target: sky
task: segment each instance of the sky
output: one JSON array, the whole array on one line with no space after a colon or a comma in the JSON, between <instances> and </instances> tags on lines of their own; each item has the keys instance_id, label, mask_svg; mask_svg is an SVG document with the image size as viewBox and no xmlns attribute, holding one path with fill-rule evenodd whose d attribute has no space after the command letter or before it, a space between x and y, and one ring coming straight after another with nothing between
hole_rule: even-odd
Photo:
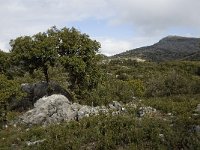
<instances>
[{"instance_id":1,"label":"sky","mask_svg":"<svg viewBox=\"0 0 200 150\"><path fill-rule=\"evenodd\" d=\"M174 35L192 37L199 37L200 33L200 20L199 16L200 12L200 0L0 0L0 49L4 51L10 51L9 41L20 36L31 35L41 32L45 32L49 27L56 26L59 28L67 27L69 28L74 27L83 33L88 34L91 38L101 42L101 47L100 52L107 55L113 55L128 50L143 46L151 45L157 42L162 38L169 35Z\"/></svg>"}]
</instances>

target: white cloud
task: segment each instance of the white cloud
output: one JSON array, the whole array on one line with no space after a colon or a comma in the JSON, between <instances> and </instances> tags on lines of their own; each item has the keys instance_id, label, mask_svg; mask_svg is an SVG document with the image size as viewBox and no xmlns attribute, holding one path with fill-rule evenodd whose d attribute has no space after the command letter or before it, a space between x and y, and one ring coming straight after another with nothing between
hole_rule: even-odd
<instances>
[{"instance_id":1,"label":"white cloud","mask_svg":"<svg viewBox=\"0 0 200 150\"><path fill-rule=\"evenodd\" d=\"M146 46L154 44L154 42L159 40L162 37L154 37L156 38L148 37L138 37L132 38L128 40L121 40L112 38L108 38L98 37L94 39L96 39L101 43L101 47L100 52L108 56L109 56L123 52L127 50L144 46Z\"/></svg>"},{"instance_id":2,"label":"white cloud","mask_svg":"<svg viewBox=\"0 0 200 150\"><path fill-rule=\"evenodd\" d=\"M45 31L48 28L54 25L64 27L62 26L67 26L68 23L75 21L79 21L90 18L105 19L113 13L109 13L109 9L106 9L107 5L106 1L102 0L93 1L91 0L45 0L14 0L16 1L10 0L0 0L0 16L1 20L0 27L0 49L3 49L8 46L9 40L17 37L23 35L30 35L41 31Z\"/></svg>"},{"instance_id":3,"label":"white cloud","mask_svg":"<svg viewBox=\"0 0 200 150\"><path fill-rule=\"evenodd\" d=\"M100 52L108 56L110 56L114 54L119 53L125 50L131 49L133 47L133 43L129 41L117 40L118 39L106 38L100 38L98 39L97 37L97 40L101 43L101 47L102 47L100 50Z\"/></svg>"},{"instance_id":4,"label":"white cloud","mask_svg":"<svg viewBox=\"0 0 200 150\"><path fill-rule=\"evenodd\" d=\"M115 9L115 17L113 20L109 20L114 24L121 24L128 23L136 27L142 32L148 35L149 34L153 35L151 34L155 33L158 34L163 31L172 27L186 27L199 28L200 26L200 20L198 19L200 12L200 1L198 0L144 0L110 0L110 1L113 5L113 9Z\"/></svg>"},{"instance_id":5,"label":"white cloud","mask_svg":"<svg viewBox=\"0 0 200 150\"><path fill-rule=\"evenodd\" d=\"M197 30L196 35L200 34L200 21L199 17L200 11L200 0L0 0L0 16L1 20L0 27L0 49L7 49L8 47L9 40L22 35L28 35L43 31L52 26L55 25L59 27L67 26L70 22L77 21L81 21L89 19L100 20L106 21L112 25L119 25L128 24L132 26L135 33L135 35L132 40L116 39L115 37L107 38L109 37L104 37L105 40L100 40L102 43L102 51L111 54L119 52L119 51L131 48L139 43L144 43L145 46L148 42L144 38L139 42L133 40L134 39L138 39L142 36L152 37L152 39L157 39L157 37L162 37L162 35L166 35L169 29L174 28L184 28Z\"/></svg>"},{"instance_id":6,"label":"white cloud","mask_svg":"<svg viewBox=\"0 0 200 150\"><path fill-rule=\"evenodd\" d=\"M3 41L5 42L0 42L0 50L4 50L9 49L8 45L5 43L8 41Z\"/></svg>"}]
</instances>

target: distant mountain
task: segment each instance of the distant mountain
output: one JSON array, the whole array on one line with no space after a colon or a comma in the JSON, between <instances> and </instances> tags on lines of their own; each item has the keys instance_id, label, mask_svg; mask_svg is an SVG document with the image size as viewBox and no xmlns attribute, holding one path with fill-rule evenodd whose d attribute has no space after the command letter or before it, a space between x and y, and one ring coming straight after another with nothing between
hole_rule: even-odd
<instances>
[{"instance_id":1,"label":"distant mountain","mask_svg":"<svg viewBox=\"0 0 200 150\"><path fill-rule=\"evenodd\" d=\"M112 58L119 58L117 57L124 58L139 58L144 59L150 61L161 61L180 60L200 60L200 38L194 38L175 36L167 36L159 41L159 42L154 44L150 46L143 47L131 50L112 56Z\"/></svg>"}]
</instances>

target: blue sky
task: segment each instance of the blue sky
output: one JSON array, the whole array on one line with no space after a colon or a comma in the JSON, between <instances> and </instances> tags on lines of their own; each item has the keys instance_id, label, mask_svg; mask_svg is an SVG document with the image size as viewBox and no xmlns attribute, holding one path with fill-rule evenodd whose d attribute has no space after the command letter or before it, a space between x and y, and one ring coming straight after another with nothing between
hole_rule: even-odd
<instances>
[{"instance_id":1,"label":"blue sky","mask_svg":"<svg viewBox=\"0 0 200 150\"><path fill-rule=\"evenodd\" d=\"M56 25L58 28L69 27L69 28L73 26L83 33L87 33L93 39L95 39L101 43L101 53L108 55L112 55L131 49L152 44L164 37L170 35L175 35L193 37L199 37L200 31L200 21L199 17L200 11L200 0L72 0L14 0L0 0L0 16L1 20L0 25L0 49L7 51L10 49L9 44L10 39L14 39L19 36L28 35L32 35L39 32L45 31L52 26Z\"/></svg>"},{"instance_id":2,"label":"blue sky","mask_svg":"<svg viewBox=\"0 0 200 150\"><path fill-rule=\"evenodd\" d=\"M134 36L134 30L130 26L126 24L113 26L114 25L108 25L110 24L105 21L107 20L99 20L91 19L87 19L82 21L77 22L73 22L68 24L69 26L73 26L80 30L81 31L87 33L92 36L95 37L105 37L103 36L110 37L114 37L118 39L122 38L127 39Z\"/></svg>"}]
</instances>

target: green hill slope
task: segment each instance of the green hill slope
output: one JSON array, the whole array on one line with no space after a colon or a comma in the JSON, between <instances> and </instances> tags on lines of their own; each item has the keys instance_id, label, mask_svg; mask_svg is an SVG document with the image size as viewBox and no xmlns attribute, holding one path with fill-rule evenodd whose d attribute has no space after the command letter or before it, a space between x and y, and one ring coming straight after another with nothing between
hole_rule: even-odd
<instances>
[{"instance_id":1,"label":"green hill slope","mask_svg":"<svg viewBox=\"0 0 200 150\"><path fill-rule=\"evenodd\" d=\"M159 41L159 42L154 44L150 46L143 47L131 50L112 56L112 58L120 57L121 58L132 57L141 58L150 61L161 61L180 60L200 60L200 38L194 38L175 36L167 36Z\"/></svg>"}]
</instances>

